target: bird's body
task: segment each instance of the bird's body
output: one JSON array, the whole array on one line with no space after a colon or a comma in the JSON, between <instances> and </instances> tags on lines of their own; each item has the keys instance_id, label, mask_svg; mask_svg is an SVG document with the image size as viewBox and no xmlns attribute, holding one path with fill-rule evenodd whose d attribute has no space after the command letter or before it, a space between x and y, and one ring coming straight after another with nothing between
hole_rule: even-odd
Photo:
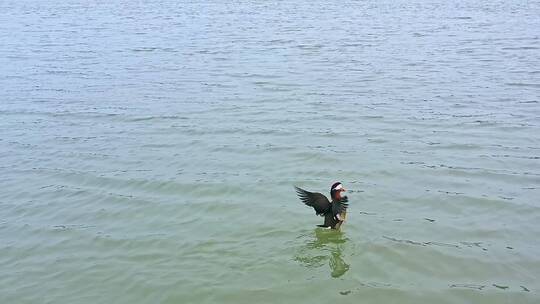
<instances>
[{"instance_id":1,"label":"bird's body","mask_svg":"<svg viewBox=\"0 0 540 304\"><path fill-rule=\"evenodd\" d=\"M322 227L326 227L334 229L340 229L346 218L346 214L348 205L348 198L345 196L341 196L341 192L345 191L345 190L340 183L334 183L331 188L331 193L332 201L328 200L327 197L320 193L314 192L310 192L295 186L296 192L303 203L314 208L316 215L324 216L324 224L318 226Z\"/></svg>"}]
</instances>

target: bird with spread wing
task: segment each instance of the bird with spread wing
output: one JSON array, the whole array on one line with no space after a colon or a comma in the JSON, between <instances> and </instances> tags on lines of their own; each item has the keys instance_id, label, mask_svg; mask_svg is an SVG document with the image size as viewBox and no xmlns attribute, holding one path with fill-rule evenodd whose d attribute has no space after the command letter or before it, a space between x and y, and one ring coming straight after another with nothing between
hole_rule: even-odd
<instances>
[{"instance_id":1,"label":"bird with spread wing","mask_svg":"<svg viewBox=\"0 0 540 304\"><path fill-rule=\"evenodd\" d=\"M325 195L315 192L310 192L295 186L296 191L301 201L306 205L314 208L316 215L324 216L324 225L317 225L320 227L325 227L333 229L339 229L345 220L348 204L348 200L347 196L342 196L341 193L346 191L340 182L336 182L331 187L330 195L332 200L330 202Z\"/></svg>"}]
</instances>

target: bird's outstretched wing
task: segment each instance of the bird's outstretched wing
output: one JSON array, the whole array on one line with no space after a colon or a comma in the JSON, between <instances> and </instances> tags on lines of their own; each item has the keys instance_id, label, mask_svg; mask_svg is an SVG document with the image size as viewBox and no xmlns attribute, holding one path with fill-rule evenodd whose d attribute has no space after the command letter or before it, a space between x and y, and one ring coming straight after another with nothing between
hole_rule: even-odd
<instances>
[{"instance_id":1,"label":"bird's outstretched wing","mask_svg":"<svg viewBox=\"0 0 540 304\"><path fill-rule=\"evenodd\" d=\"M330 211L332 207L330 202L327 197L320 193L312 192L307 191L295 186L296 191L301 201L308 206L313 207L317 215L321 216L325 214Z\"/></svg>"},{"instance_id":2,"label":"bird's outstretched wing","mask_svg":"<svg viewBox=\"0 0 540 304\"><path fill-rule=\"evenodd\" d=\"M332 213L335 217L338 214L345 213L348 207L348 198L347 196L343 196L340 200L333 203L331 207L332 207Z\"/></svg>"}]
</instances>

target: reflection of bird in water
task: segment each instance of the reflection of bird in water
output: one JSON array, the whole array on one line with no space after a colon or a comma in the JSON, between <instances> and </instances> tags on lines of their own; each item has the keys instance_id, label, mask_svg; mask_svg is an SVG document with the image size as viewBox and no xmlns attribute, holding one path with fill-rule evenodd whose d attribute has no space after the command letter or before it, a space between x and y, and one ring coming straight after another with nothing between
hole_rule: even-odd
<instances>
[{"instance_id":1,"label":"reflection of bird in water","mask_svg":"<svg viewBox=\"0 0 540 304\"><path fill-rule=\"evenodd\" d=\"M314 230L315 238L308 241L300 249L294 260L299 262L304 266L308 268L317 268L323 266L327 259L331 272L331 276L336 278L341 276L349 270L349 266L342 258L343 247L347 240L341 232L333 230L327 230L318 228Z\"/></svg>"},{"instance_id":2,"label":"reflection of bird in water","mask_svg":"<svg viewBox=\"0 0 540 304\"><path fill-rule=\"evenodd\" d=\"M348 200L347 196L341 196L341 193L346 191L340 182L336 182L331 187L330 193L331 197L331 201L328 200L327 197L320 193L307 191L298 187L295 187L297 193L302 202L308 206L313 207L317 215L325 217L324 224L318 226L322 227L326 227L339 230L346 218L347 204Z\"/></svg>"},{"instance_id":3,"label":"reflection of bird in water","mask_svg":"<svg viewBox=\"0 0 540 304\"><path fill-rule=\"evenodd\" d=\"M341 258L341 247L337 246L336 250L332 251L332 255L330 258L329 264L331 271L332 269L331 276L335 278L336 278L341 276L346 273L349 269L349 265Z\"/></svg>"}]
</instances>

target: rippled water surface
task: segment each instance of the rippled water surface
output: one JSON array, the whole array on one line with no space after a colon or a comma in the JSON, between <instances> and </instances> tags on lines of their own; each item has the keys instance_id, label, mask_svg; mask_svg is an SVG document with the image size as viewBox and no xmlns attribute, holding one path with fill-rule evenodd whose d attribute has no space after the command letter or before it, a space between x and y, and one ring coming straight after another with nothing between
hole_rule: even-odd
<instances>
[{"instance_id":1,"label":"rippled water surface","mask_svg":"<svg viewBox=\"0 0 540 304\"><path fill-rule=\"evenodd\" d=\"M540 294L540 3L536 1L475 1L471 0L381 1L19 1L0 1L0 184L0 303L327 303L540 303ZM341 233L316 229L322 220L296 198L292 185L326 194L336 179L349 189L349 218Z\"/></svg>"}]
</instances>

